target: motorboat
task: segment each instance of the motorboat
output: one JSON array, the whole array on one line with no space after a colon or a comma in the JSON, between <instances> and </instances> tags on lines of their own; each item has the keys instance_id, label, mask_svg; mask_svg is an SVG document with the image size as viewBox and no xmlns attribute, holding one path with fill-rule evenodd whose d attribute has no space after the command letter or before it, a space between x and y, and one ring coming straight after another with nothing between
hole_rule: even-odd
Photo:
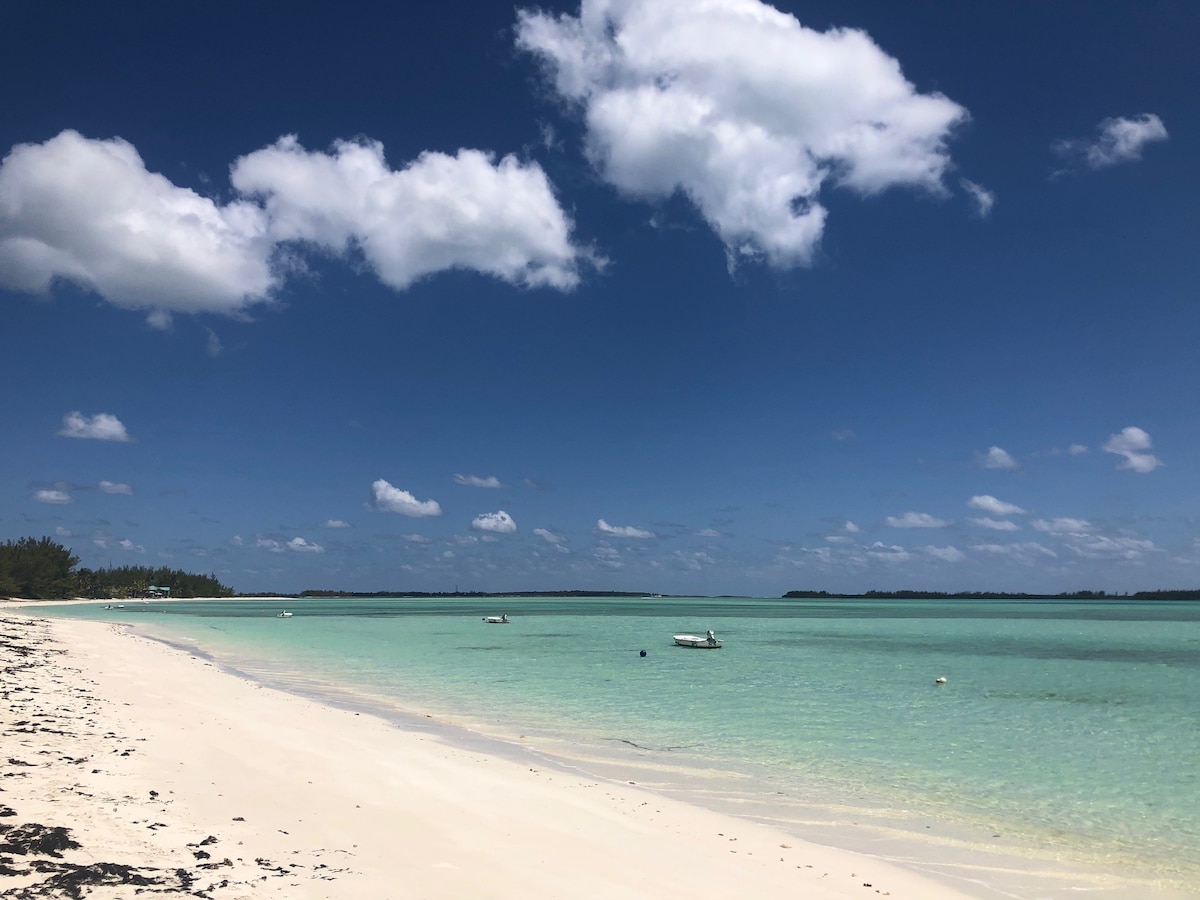
<instances>
[{"instance_id":1,"label":"motorboat","mask_svg":"<svg viewBox=\"0 0 1200 900\"><path fill-rule=\"evenodd\" d=\"M278 613L276 617L285 618L291 617L295 614L289 611L285 610Z\"/></svg>"},{"instance_id":2,"label":"motorboat","mask_svg":"<svg viewBox=\"0 0 1200 900\"><path fill-rule=\"evenodd\" d=\"M485 616L481 619L486 623L495 624L507 624L510 620L506 613L500 616Z\"/></svg>"},{"instance_id":3,"label":"motorboat","mask_svg":"<svg viewBox=\"0 0 1200 900\"><path fill-rule=\"evenodd\" d=\"M694 635L678 634L673 636L675 644L684 647L704 649L720 649L722 645L723 641L715 637L713 631L709 630L704 637Z\"/></svg>"}]
</instances>

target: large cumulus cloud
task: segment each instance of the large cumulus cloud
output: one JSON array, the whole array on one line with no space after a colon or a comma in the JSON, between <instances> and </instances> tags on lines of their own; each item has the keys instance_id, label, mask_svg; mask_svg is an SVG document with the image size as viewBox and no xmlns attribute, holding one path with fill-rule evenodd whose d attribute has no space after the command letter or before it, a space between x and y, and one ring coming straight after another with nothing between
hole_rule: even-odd
<instances>
[{"instance_id":1,"label":"large cumulus cloud","mask_svg":"<svg viewBox=\"0 0 1200 900\"><path fill-rule=\"evenodd\" d=\"M922 94L903 76L899 63L879 48L865 32L851 29L814 30L758 0L583 0L578 16L555 16L531 9L518 13L517 45L544 61L558 95L582 109L587 129L587 152L598 171L625 195L654 199L682 191L696 206L733 256L755 256L781 267L809 263L825 226L826 212L818 197L828 182L868 195L901 184L941 193L950 161L945 145L953 127L967 117L965 109L941 94Z\"/></svg>"}]
</instances>

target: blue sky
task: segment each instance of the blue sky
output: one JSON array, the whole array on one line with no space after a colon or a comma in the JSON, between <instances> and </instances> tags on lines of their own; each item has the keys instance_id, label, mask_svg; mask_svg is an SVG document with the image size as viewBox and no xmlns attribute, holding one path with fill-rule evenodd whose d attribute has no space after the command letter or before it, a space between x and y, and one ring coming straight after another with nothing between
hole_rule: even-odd
<instances>
[{"instance_id":1,"label":"blue sky","mask_svg":"<svg viewBox=\"0 0 1200 900\"><path fill-rule=\"evenodd\" d=\"M1200 444L1196 221L1200 7L1181 3L848 3L664 0L511 6L480 2L352 3L152 3L0 5L7 47L0 68L0 321L7 377L0 456L0 537L56 536L91 566L138 564L211 572L239 591L608 589L775 596L791 589L1138 590L1200 584Z\"/></svg>"}]
</instances>

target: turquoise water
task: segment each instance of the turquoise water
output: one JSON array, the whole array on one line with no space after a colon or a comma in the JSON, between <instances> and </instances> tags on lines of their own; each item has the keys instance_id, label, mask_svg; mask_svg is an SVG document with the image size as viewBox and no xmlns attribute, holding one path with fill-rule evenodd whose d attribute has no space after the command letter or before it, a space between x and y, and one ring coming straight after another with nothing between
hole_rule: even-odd
<instances>
[{"instance_id":1,"label":"turquoise water","mask_svg":"<svg viewBox=\"0 0 1200 900\"><path fill-rule=\"evenodd\" d=\"M1200 603L1109 602L507 598L502 601L373 599L285 601L294 617L278 620L281 601L202 601L60 608L62 614L127 622L143 633L200 649L222 663L288 688L326 695L335 688L372 709L429 713L486 734L520 740L604 772L638 770L638 780L826 838L842 824L865 825L889 840L904 832L953 847L1001 836L1005 846L1173 885L1187 893L1200 882ZM719 652L674 648L671 634L710 629L726 642ZM480 617L505 612L513 619L508 625L485 625Z\"/></svg>"}]
</instances>

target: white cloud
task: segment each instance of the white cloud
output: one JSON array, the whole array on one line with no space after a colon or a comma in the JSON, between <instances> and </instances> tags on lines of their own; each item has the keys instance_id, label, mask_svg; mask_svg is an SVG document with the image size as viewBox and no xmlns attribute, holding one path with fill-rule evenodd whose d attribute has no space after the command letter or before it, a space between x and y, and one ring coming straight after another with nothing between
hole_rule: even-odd
<instances>
[{"instance_id":1,"label":"white cloud","mask_svg":"<svg viewBox=\"0 0 1200 900\"><path fill-rule=\"evenodd\" d=\"M974 202L977 214L982 218L986 218L990 213L995 203L995 195L982 186L970 180L964 178L960 180L960 184Z\"/></svg>"},{"instance_id":2,"label":"white cloud","mask_svg":"<svg viewBox=\"0 0 1200 900\"><path fill-rule=\"evenodd\" d=\"M1020 530L1020 526L1013 522L1008 520L998 520L988 517L970 518L970 522L980 527L998 531L1010 532Z\"/></svg>"},{"instance_id":3,"label":"white cloud","mask_svg":"<svg viewBox=\"0 0 1200 900\"><path fill-rule=\"evenodd\" d=\"M274 539L264 538L259 538L254 545L258 548L267 550L276 553L281 553L285 552L284 546Z\"/></svg>"},{"instance_id":4,"label":"white cloud","mask_svg":"<svg viewBox=\"0 0 1200 900\"><path fill-rule=\"evenodd\" d=\"M1023 542L1008 544L988 544L974 545L971 550L994 555L1011 557L1023 562L1029 562L1042 557L1057 559L1057 553L1036 542Z\"/></svg>"},{"instance_id":5,"label":"white cloud","mask_svg":"<svg viewBox=\"0 0 1200 900\"><path fill-rule=\"evenodd\" d=\"M71 411L63 417L63 428L57 433L61 436L83 439L90 439L121 442L132 441L125 427L115 415L102 412L89 418L76 411Z\"/></svg>"},{"instance_id":6,"label":"white cloud","mask_svg":"<svg viewBox=\"0 0 1200 900\"><path fill-rule=\"evenodd\" d=\"M887 517L885 521L888 526L899 528L940 528L950 524L945 520L940 519L928 514L910 511L898 517L892 516Z\"/></svg>"},{"instance_id":7,"label":"white cloud","mask_svg":"<svg viewBox=\"0 0 1200 900\"><path fill-rule=\"evenodd\" d=\"M358 250L383 282L398 291L427 276L450 269L471 269L515 284L569 289L577 285L579 264L588 255L571 244L571 222L559 205L544 171L534 162L523 163L510 154L497 162L480 150L462 149L454 156L428 151L398 170L389 169L381 142L365 140L336 142L330 153L305 151L293 134L236 160L231 169L232 184L245 195L263 198L274 239L305 242L339 255Z\"/></svg>"},{"instance_id":8,"label":"white cloud","mask_svg":"<svg viewBox=\"0 0 1200 900\"><path fill-rule=\"evenodd\" d=\"M212 329L207 329L206 354L213 358L219 357L223 351L223 347L219 337Z\"/></svg>"},{"instance_id":9,"label":"white cloud","mask_svg":"<svg viewBox=\"0 0 1200 900\"><path fill-rule=\"evenodd\" d=\"M823 33L802 26L795 18L756 0L646 0L616 3L609 0L582 0L578 18L522 9L518 14L517 45L543 60L559 94L584 110L588 156L600 174L627 196L654 200L681 193L688 197L725 244L729 257L758 257L779 268L810 263L828 215L820 200L821 188L830 183L869 195L899 184L941 193L950 159L944 147L954 126L968 118L965 109L940 94L920 94L903 76L899 64L859 29L832 29Z\"/></svg>"},{"instance_id":10,"label":"white cloud","mask_svg":"<svg viewBox=\"0 0 1200 900\"><path fill-rule=\"evenodd\" d=\"M133 495L133 490L129 484L121 483L116 483L105 480L101 480L98 486L103 493L116 494Z\"/></svg>"},{"instance_id":11,"label":"white cloud","mask_svg":"<svg viewBox=\"0 0 1200 900\"><path fill-rule=\"evenodd\" d=\"M702 551L692 552L688 552L680 550L675 550L672 556L683 568L692 571L700 571L704 569L715 565L715 560L708 554Z\"/></svg>"},{"instance_id":12,"label":"white cloud","mask_svg":"<svg viewBox=\"0 0 1200 900\"><path fill-rule=\"evenodd\" d=\"M999 469L1004 470L1017 468L1019 464L1008 452L997 446L991 446L986 454L980 455L979 460L981 467L988 469Z\"/></svg>"},{"instance_id":13,"label":"white cloud","mask_svg":"<svg viewBox=\"0 0 1200 900\"><path fill-rule=\"evenodd\" d=\"M372 483L372 505L377 509L401 514L412 517L424 517L439 516L443 513L440 506L435 500L418 501L412 493L396 488L384 479L379 479Z\"/></svg>"},{"instance_id":14,"label":"white cloud","mask_svg":"<svg viewBox=\"0 0 1200 900\"><path fill-rule=\"evenodd\" d=\"M352 527L346 521L338 519L328 519L324 524L324 528L341 529Z\"/></svg>"},{"instance_id":15,"label":"white cloud","mask_svg":"<svg viewBox=\"0 0 1200 900\"><path fill-rule=\"evenodd\" d=\"M1073 443L1068 448L1068 454L1072 456L1084 455L1084 454L1088 453L1088 448L1085 446L1077 443Z\"/></svg>"},{"instance_id":16,"label":"white cloud","mask_svg":"<svg viewBox=\"0 0 1200 900\"><path fill-rule=\"evenodd\" d=\"M955 546L938 547L930 545L924 548L926 553L940 560L953 563L963 561L967 556Z\"/></svg>"},{"instance_id":17,"label":"white cloud","mask_svg":"<svg viewBox=\"0 0 1200 900\"><path fill-rule=\"evenodd\" d=\"M72 503L73 499L67 491L55 489L44 489L35 491L33 497L37 502L60 505Z\"/></svg>"},{"instance_id":18,"label":"white cloud","mask_svg":"<svg viewBox=\"0 0 1200 900\"><path fill-rule=\"evenodd\" d=\"M840 442L851 441L856 438L856 433L851 429L838 429L830 433L833 440Z\"/></svg>"},{"instance_id":19,"label":"white cloud","mask_svg":"<svg viewBox=\"0 0 1200 900\"><path fill-rule=\"evenodd\" d=\"M1089 559L1114 559L1134 562L1143 560L1148 553L1160 552L1152 541L1125 536L1112 537L1097 535L1081 535L1070 541L1067 546L1077 555Z\"/></svg>"},{"instance_id":20,"label":"white cloud","mask_svg":"<svg viewBox=\"0 0 1200 900\"><path fill-rule=\"evenodd\" d=\"M1099 124L1097 137L1092 140L1063 140L1054 145L1054 149L1059 155L1079 160L1092 169L1101 169L1117 164L1141 159L1143 148L1149 143L1167 140L1168 134L1162 120L1156 115L1147 113L1131 118L1117 117L1105 119Z\"/></svg>"},{"instance_id":21,"label":"white cloud","mask_svg":"<svg viewBox=\"0 0 1200 900\"><path fill-rule=\"evenodd\" d=\"M624 563L620 556L619 552L613 548L608 546L600 546L594 550L593 555L597 562L608 568L615 569L619 569L624 568Z\"/></svg>"},{"instance_id":22,"label":"white cloud","mask_svg":"<svg viewBox=\"0 0 1200 900\"><path fill-rule=\"evenodd\" d=\"M562 554L569 554L570 550L563 544L567 541L565 537L543 528L536 528L533 533L542 538L548 543L554 546L555 550Z\"/></svg>"},{"instance_id":23,"label":"white cloud","mask_svg":"<svg viewBox=\"0 0 1200 900\"><path fill-rule=\"evenodd\" d=\"M159 312L182 312L240 313L251 304L265 300L276 284L269 263L272 247L262 209L241 200L222 206L147 170L135 147L121 139L91 140L69 129L42 144L16 144L0 166L0 285L20 291L44 293L60 278L96 292L118 307Z\"/></svg>"},{"instance_id":24,"label":"white cloud","mask_svg":"<svg viewBox=\"0 0 1200 900\"><path fill-rule=\"evenodd\" d=\"M1150 451L1152 444L1150 436L1140 428L1133 426L1124 428L1119 434L1111 435L1103 445L1104 451L1122 456L1125 461L1119 465L1119 468L1147 474L1163 464Z\"/></svg>"},{"instance_id":25,"label":"white cloud","mask_svg":"<svg viewBox=\"0 0 1200 900\"><path fill-rule=\"evenodd\" d=\"M708 538L717 538L721 537L721 532L715 529L707 528L697 532L697 536Z\"/></svg>"},{"instance_id":26,"label":"white cloud","mask_svg":"<svg viewBox=\"0 0 1200 900\"><path fill-rule=\"evenodd\" d=\"M832 544L848 545L852 545L856 542L854 539L846 535L829 535L824 538L825 541Z\"/></svg>"},{"instance_id":27,"label":"white cloud","mask_svg":"<svg viewBox=\"0 0 1200 900\"><path fill-rule=\"evenodd\" d=\"M610 525L603 519L598 519L596 528L602 533L620 537L644 539L654 538L655 534L653 532L632 526L616 526Z\"/></svg>"},{"instance_id":28,"label":"white cloud","mask_svg":"<svg viewBox=\"0 0 1200 900\"><path fill-rule=\"evenodd\" d=\"M476 487L497 489L505 486L495 476L481 477L472 475L454 474L454 480L457 484Z\"/></svg>"},{"instance_id":29,"label":"white cloud","mask_svg":"<svg viewBox=\"0 0 1200 900\"><path fill-rule=\"evenodd\" d=\"M511 516L502 509L496 512L480 514L470 523L473 529L494 533L514 533L517 529L517 525Z\"/></svg>"},{"instance_id":30,"label":"white cloud","mask_svg":"<svg viewBox=\"0 0 1200 900\"><path fill-rule=\"evenodd\" d=\"M852 521L847 520L843 528L846 532L851 533L860 533L860 528Z\"/></svg>"},{"instance_id":31,"label":"white cloud","mask_svg":"<svg viewBox=\"0 0 1200 900\"><path fill-rule=\"evenodd\" d=\"M1034 529L1042 532L1060 536L1065 535L1081 535L1092 531L1092 524L1086 520L1064 517L1059 517L1050 520L1040 519L1035 520L1031 523Z\"/></svg>"},{"instance_id":32,"label":"white cloud","mask_svg":"<svg viewBox=\"0 0 1200 900\"><path fill-rule=\"evenodd\" d=\"M401 539L408 543L419 545L428 545L432 544L432 540L425 536L414 533L410 533L401 535Z\"/></svg>"},{"instance_id":33,"label":"white cloud","mask_svg":"<svg viewBox=\"0 0 1200 900\"><path fill-rule=\"evenodd\" d=\"M289 541L287 546L293 551L307 553L320 553L324 552L324 548L320 544L312 543L301 537L295 537Z\"/></svg>"},{"instance_id":34,"label":"white cloud","mask_svg":"<svg viewBox=\"0 0 1200 900\"><path fill-rule=\"evenodd\" d=\"M903 547L896 545L886 545L881 542L876 542L868 548L867 552L871 557L890 562L901 562L910 558L909 552Z\"/></svg>"},{"instance_id":35,"label":"white cloud","mask_svg":"<svg viewBox=\"0 0 1200 900\"><path fill-rule=\"evenodd\" d=\"M55 530L57 536L62 537L72 537L72 532L68 529L59 525Z\"/></svg>"},{"instance_id":36,"label":"white cloud","mask_svg":"<svg viewBox=\"0 0 1200 900\"><path fill-rule=\"evenodd\" d=\"M145 549L143 545L138 545L129 539L123 539L118 542L118 545L125 550L140 553L144 553Z\"/></svg>"},{"instance_id":37,"label":"white cloud","mask_svg":"<svg viewBox=\"0 0 1200 900\"><path fill-rule=\"evenodd\" d=\"M1025 510L1018 506L998 499L990 495L977 495L970 498L968 502L969 507L997 516L1007 516L1024 514Z\"/></svg>"}]
</instances>

